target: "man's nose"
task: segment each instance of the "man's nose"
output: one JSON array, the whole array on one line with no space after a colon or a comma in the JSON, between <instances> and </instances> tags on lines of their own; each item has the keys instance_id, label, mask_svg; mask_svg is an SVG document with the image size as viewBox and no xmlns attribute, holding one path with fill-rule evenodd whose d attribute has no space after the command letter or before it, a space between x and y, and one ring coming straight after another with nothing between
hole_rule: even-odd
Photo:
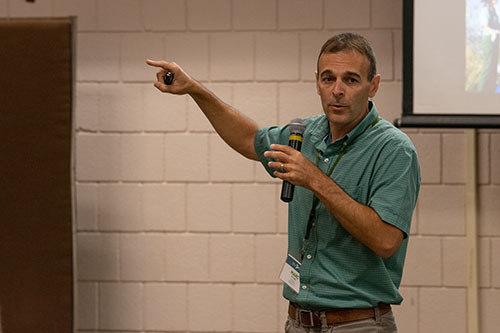
<instances>
[{"instance_id":1,"label":"man's nose","mask_svg":"<svg viewBox=\"0 0 500 333\"><path fill-rule=\"evenodd\" d=\"M337 81L333 83L332 90L332 94L337 97L340 97L344 95L344 88L345 88L343 84L340 80L337 80Z\"/></svg>"}]
</instances>

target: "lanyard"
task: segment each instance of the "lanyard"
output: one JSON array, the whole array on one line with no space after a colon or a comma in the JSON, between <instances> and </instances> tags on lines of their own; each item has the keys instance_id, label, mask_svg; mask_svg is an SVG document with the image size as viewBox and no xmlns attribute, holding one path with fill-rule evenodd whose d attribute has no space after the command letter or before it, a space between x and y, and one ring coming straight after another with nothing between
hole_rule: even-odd
<instances>
[{"instance_id":1,"label":"lanyard","mask_svg":"<svg viewBox=\"0 0 500 333\"><path fill-rule=\"evenodd\" d=\"M303 241L302 248L300 254L300 261L302 261L305 251L307 247L311 229L316 220L316 214L317 206L319 203L319 199L315 195L313 196L312 207L309 216L305 235ZM355 139L349 143L345 143L342 148L342 149L334 162L326 174L329 178L331 176L334 170L341 159L344 155L346 151L349 146ZM380 118L378 116L358 137L365 133L369 129L373 127L378 122ZM319 162L319 152L320 151L316 150L316 165L318 168Z\"/></svg>"}]
</instances>

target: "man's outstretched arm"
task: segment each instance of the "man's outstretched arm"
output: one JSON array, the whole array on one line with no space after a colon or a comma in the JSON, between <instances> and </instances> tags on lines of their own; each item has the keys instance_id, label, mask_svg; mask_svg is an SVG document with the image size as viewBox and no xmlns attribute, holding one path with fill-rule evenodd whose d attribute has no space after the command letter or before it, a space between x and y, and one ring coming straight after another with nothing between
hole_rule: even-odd
<instances>
[{"instance_id":1,"label":"man's outstretched arm","mask_svg":"<svg viewBox=\"0 0 500 333\"><path fill-rule=\"evenodd\" d=\"M158 89L163 92L179 95L189 94L200 108L221 138L231 147L244 156L253 160L258 160L254 147L254 137L258 127L256 123L229 105L220 100L217 96L197 81L184 72L180 66L173 62L147 60L148 65L156 67L160 69L157 75L157 80L154 85ZM171 85L165 84L163 78L168 71L174 73L174 79Z\"/></svg>"}]
</instances>

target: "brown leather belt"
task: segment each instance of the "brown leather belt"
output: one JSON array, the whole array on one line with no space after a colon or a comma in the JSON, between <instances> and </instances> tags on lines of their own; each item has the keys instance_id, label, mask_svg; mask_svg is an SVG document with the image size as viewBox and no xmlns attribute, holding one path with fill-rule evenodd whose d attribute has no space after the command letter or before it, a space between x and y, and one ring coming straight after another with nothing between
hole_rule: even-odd
<instances>
[{"instance_id":1,"label":"brown leather belt","mask_svg":"<svg viewBox=\"0 0 500 333\"><path fill-rule=\"evenodd\" d=\"M327 324L337 324L366 319L371 318L375 318L375 308L349 308L347 309L337 309L325 311ZM288 313L292 319L298 320L300 325L307 327L321 327L321 321L319 313L302 309L291 303L289 305ZM380 315L383 315L392 310L390 304L380 303L378 307Z\"/></svg>"}]
</instances>

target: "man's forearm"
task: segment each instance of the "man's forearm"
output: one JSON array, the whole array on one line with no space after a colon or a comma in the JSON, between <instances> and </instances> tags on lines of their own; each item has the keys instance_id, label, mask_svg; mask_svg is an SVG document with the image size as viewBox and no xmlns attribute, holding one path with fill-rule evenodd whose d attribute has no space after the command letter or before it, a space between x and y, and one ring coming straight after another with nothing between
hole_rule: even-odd
<instances>
[{"instance_id":1,"label":"man's forearm","mask_svg":"<svg viewBox=\"0 0 500 333\"><path fill-rule=\"evenodd\" d=\"M373 251L382 258L390 257L399 247L403 239L403 234L401 230L383 221L372 208L361 204L357 202L341 189L334 181L320 171L311 186L311 189L328 210L351 235Z\"/></svg>"},{"instance_id":2,"label":"man's forearm","mask_svg":"<svg viewBox=\"0 0 500 333\"><path fill-rule=\"evenodd\" d=\"M214 94L200 83L196 82L195 86L189 94L197 104L205 115L221 138L230 146L245 157L254 160L258 160L253 143L255 134L259 126L252 120L221 100Z\"/></svg>"}]
</instances>

